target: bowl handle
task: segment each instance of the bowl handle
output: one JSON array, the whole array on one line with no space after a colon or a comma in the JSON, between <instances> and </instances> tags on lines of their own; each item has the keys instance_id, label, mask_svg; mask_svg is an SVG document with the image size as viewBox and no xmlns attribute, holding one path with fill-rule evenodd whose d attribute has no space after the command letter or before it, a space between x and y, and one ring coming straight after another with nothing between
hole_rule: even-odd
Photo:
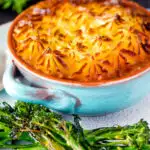
<instances>
[{"instance_id":1,"label":"bowl handle","mask_svg":"<svg viewBox=\"0 0 150 150\"><path fill-rule=\"evenodd\" d=\"M64 91L56 89L50 88L52 89L40 88L30 86L18 81L17 80L15 77L16 72L16 68L14 64L12 63L10 64L9 64L4 74L3 81L4 86L7 93L11 96L22 101L27 102L44 105L45 106L58 111L66 113L74 114L75 112L76 107L79 106L80 102L80 100L74 96Z\"/></svg>"}]
</instances>

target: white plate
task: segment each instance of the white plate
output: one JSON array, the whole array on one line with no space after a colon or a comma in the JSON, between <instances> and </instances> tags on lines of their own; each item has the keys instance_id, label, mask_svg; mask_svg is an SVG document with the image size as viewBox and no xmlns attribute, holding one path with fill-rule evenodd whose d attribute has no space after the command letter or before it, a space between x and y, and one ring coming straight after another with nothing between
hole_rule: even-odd
<instances>
[{"instance_id":1,"label":"white plate","mask_svg":"<svg viewBox=\"0 0 150 150\"><path fill-rule=\"evenodd\" d=\"M116 113L110 114L104 116L92 117L82 117L82 123L84 127L89 129L94 128L102 127L107 126L118 125L123 125L130 124L138 122L141 118L143 118L150 123L150 108L149 110L150 104L150 95L143 100L141 102L134 106ZM6 52L7 46L6 42L8 29L10 25L10 23L9 23L1 26L0 27L0 59L2 58L4 53ZM3 92L0 92L0 102L5 101L11 104L12 105L14 104L15 100L6 94L5 91L1 91ZM70 119L70 116L65 116L66 119ZM100 107L99 109L101 109Z\"/></svg>"}]
</instances>

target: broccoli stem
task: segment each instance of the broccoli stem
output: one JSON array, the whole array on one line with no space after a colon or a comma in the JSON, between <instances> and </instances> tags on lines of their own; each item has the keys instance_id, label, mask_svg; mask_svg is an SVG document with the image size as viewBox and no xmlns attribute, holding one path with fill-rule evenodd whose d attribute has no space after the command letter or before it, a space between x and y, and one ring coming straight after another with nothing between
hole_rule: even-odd
<instances>
[{"instance_id":1,"label":"broccoli stem","mask_svg":"<svg viewBox=\"0 0 150 150\"><path fill-rule=\"evenodd\" d=\"M64 123L63 122L62 128L64 128L64 130L61 130L54 124L55 125L50 127L45 125L44 124L36 122L32 122L32 125L35 125L40 127L41 129L41 130L45 131L45 133L55 141L66 148L74 150L88 150L84 148L78 140L74 139L74 138L71 134L70 136L70 132ZM74 128L72 124L70 124L70 128Z\"/></svg>"},{"instance_id":2,"label":"broccoli stem","mask_svg":"<svg viewBox=\"0 0 150 150\"><path fill-rule=\"evenodd\" d=\"M36 140L40 140L39 135L40 137L42 133L43 138L50 139L57 143L66 149L71 150L87 150L90 148L87 148L86 144L83 144L77 136L77 131L76 127L72 124L63 120L60 116L55 113L54 113L42 106L38 105L27 104L22 102L18 102L15 106L16 107L12 108L5 104L5 106L2 110L0 114L0 120L6 123L10 122L9 123L10 125L9 127L13 128L15 132L15 133L20 131L23 130L27 131L33 135L35 136L33 137L38 139ZM50 140L49 143L46 142L42 143L43 145L48 144L51 144ZM51 150L51 146L50 145L46 147ZM34 132L34 130L38 130L40 132Z\"/></svg>"},{"instance_id":3,"label":"broccoli stem","mask_svg":"<svg viewBox=\"0 0 150 150\"><path fill-rule=\"evenodd\" d=\"M136 149L141 149L141 147L145 144L147 144L147 148L149 145L149 141L150 137L148 125L145 121L142 120L138 122L138 123L131 126L120 127L114 127L102 128L89 131L85 131L84 133L86 137L88 142L89 142L91 146L96 147L94 148L103 147L120 146L125 149L127 147L128 147L132 146L138 148Z\"/></svg>"},{"instance_id":4,"label":"broccoli stem","mask_svg":"<svg viewBox=\"0 0 150 150\"><path fill-rule=\"evenodd\" d=\"M142 120L135 124L131 126L127 126L121 127L120 126L114 127L108 127L91 130L83 130L79 123L80 119L78 116L74 116L74 124L71 123L62 119L61 115L58 114L51 111L47 108L41 105L29 104L21 102L17 102L13 108L5 103L3 107L0 106L0 139L2 139L0 142L0 147L7 148L11 147L15 148L18 147L18 149L22 148L22 150L26 149L30 147L30 149L36 147L36 148L44 146L43 149L45 150L44 147L49 150L109 150L150 150L150 145L149 141L150 137L150 131L147 122ZM21 135L26 132L32 136L32 138L37 139L30 145L14 145L13 141L11 145L7 144L8 141L18 140L20 138L24 140L30 140Z\"/></svg>"}]
</instances>

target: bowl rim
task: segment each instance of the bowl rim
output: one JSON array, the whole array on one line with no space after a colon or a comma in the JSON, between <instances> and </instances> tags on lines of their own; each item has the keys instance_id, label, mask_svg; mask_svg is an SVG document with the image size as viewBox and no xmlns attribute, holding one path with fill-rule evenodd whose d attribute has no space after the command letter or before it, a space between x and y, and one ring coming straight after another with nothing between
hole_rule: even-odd
<instances>
[{"instance_id":1,"label":"bowl rim","mask_svg":"<svg viewBox=\"0 0 150 150\"><path fill-rule=\"evenodd\" d=\"M137 78L143 75L147 72L150 71L150 65L146 66L141 69L136 71L132 74L119 78L109 80L95 81L85 82L72 80L66 79L60 79L56 77L49 75L47 75L31 67L25 63L22 59L18 57L14 50L14 44L12 36L13 30L15 26L22 17L23 16L28 12L28 10L32 8L32 6L28 8L15 18L15 19L11 25L8 31L8 36L7 40L9 53L11 54L13 60L28 72L29 72L33 75L39 78L41 78L47 81L49 81L57 83L64 85L78 86L81 87L101 87L113 85L124 83L130 80L136 79ZM146 9L138 4L139 3L129 1L127 0L122 0L122 3L127 6L142 10L143 11L150 16L150 12Z\"/></svg>"}]
</instances>

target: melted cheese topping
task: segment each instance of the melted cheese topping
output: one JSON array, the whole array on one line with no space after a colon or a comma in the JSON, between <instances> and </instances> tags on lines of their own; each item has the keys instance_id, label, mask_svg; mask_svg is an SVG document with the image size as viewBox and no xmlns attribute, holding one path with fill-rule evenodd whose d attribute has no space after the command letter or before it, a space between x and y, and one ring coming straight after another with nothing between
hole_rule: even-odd
<instances>
[{"instance_id":1,"label":"melted cheese topping","mask_svg":"<svg viewBox=\"0 0 150 150\"><path fill-rule=\"evenodd\" d=\"M20 58L34 69L50 76L77 81L98 81L119 78L131 74L141 68L147 63L150 56L150 24L148 21L149 16L143 13L139 14L134 9L117 4L110 4L106 2L91 2L77 5L70 2L56 3L53 5L46 2L41 2L30 8L22 18L16 25L13 32L13 37L15 44L15 52Z\"/></svg>"}]
</instances>

